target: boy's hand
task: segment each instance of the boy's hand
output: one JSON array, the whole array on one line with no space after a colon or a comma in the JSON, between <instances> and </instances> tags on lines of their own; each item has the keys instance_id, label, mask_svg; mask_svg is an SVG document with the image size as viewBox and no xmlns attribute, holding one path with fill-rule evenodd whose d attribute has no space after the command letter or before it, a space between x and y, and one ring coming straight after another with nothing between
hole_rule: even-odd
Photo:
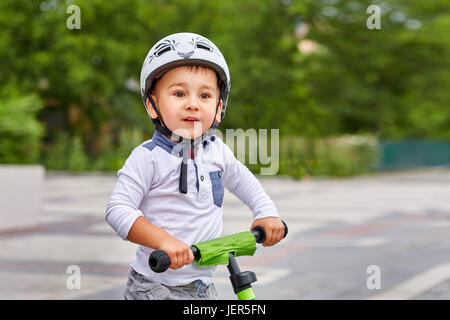
<instances>
[{"instance_id":1,"label":"boy's hand","mask_svg":"<svg viewBox=\"0 0 450 320\"><path fill-rule=\"evenodd\" d=\"M284 226L280 218L274 217L265 217L267 218L255 219L250 229L252 231L254 227L259 226L263 227L265 229L266 237L265 242L264 240L263 246L271 246L277 243L283 238L285 230Z\"/></svg>"},{"instance_id":2,"label":"boy's hand","mask_svg":"<svg viewBox=\"0 0 450 320\"><path fill-rule=\"evenodd\" d=\"M170 264L169 268L175 270L179 269L185 265L189 264L195 259L192 252L187 244L171 236L167 236L162 243L162 245L158 249L162 250L167 253L170 259L171 264Z\"/></svg>"}]
</instances>

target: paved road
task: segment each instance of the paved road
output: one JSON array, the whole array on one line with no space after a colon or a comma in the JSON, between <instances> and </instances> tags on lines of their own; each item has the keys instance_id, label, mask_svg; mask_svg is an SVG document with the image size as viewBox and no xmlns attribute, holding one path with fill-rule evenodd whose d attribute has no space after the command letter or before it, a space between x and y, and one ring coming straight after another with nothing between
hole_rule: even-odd
<instances>
[{"instance_id":1,"label":"paved road","mask_svg":"<svg viewBox=\"0 0 450 320\"><path fill-rule=\"evenodd\" d=\"M279 245L268 248L259 247L254 257L238 257L241 269L255 271L259 279L254 286L258 299L450 299L450 169L439 168L427 170L380 174L350 179L329 179L296 181L277 178L260 178L265 189L275 202L283 219L289 223L289 236ZM0 232L0 299L121 299L129 264L133 258L136 246L117 237L104 220L104 208L115 181L114 175L84 175L76 176L49 174L45 182L44 205L40 214L40 225L35 228L13 232ZM251 213L237 198L226 192L224 206L224 235L246 230L251 226ZM216 282L220 299L234 299L225 266L218 266L216 274ZM80 267L80 289L67 289L77 285L70 266Z\"/></svg>"}]
</instances>

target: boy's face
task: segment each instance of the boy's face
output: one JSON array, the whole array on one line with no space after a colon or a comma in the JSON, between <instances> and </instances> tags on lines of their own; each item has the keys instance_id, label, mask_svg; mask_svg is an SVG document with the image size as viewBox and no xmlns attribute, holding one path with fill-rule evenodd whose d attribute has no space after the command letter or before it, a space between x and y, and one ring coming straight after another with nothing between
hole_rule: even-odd
<instances>
[{"instance_id":1,"label":"boy's face","mask_svg":"<svg viewBox=\"0 0 450 320\"><path fill-rule=\"evenodd\" d=\"M222 102L221 100L216 114L216 108L218 101L220 92L217 82L217 78L216 74L213 70L206 68L183 66L168 71L157 83L151 95L167 127L173 132L178 135L188 139L194 139L200 136L209 129L214 119L219 123L222 107ZM147 100L147 107L150 115L153 119L157 118L157 115L148 99Z\"/></svg>"}]
</instances>

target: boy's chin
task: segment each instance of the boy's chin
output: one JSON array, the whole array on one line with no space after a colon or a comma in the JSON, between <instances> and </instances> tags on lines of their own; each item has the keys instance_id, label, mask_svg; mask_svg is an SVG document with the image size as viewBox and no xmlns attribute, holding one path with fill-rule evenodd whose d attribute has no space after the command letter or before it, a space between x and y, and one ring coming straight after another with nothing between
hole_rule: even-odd
<instances>
[{"instance_id":1,"label":"boy's chin","mask_svg":"<svg viewBox=\"0 0 450 320\"><path fill-rule=\"evenodd\" d=\"M190 139L194 140L202 136L204 132L202 131L204 130L191 130L183 129L179 129L172 132L184 139Z\"/></svg>"}]
</instances>

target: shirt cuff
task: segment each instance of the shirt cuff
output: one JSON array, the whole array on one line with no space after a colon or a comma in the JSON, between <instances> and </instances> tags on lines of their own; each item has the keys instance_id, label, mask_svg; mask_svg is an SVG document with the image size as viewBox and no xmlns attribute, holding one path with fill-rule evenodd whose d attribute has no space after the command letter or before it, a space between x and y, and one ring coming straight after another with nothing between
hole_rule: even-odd
<instances>
[{"instance_id":1,"label":"shirt cuff","mask_svg":"<svg viewBox=\"0 0 450 320\"><path fill-rule=\"evenodd\" d=\"M269 212L265 211L266 212L261 212L253 215L254 220L269 217L275 217L280 218L279 213L278 215L277 211L273 211Z\"/></svg>"},{"instance_id":2,"label":"shirt cuff","mask_svg":"<svg viewBox=\"0 0 450 320\"><path fill-rule=\"evenodd\" d=\"M126 216L126 220L122 223L120 223L120 227L117 232L120 237L124 240L127 240L129 232L135 222L139 217L143 216L142 212L139 210L135 210L131 212Z\"/></svg>"}]
</instances>

